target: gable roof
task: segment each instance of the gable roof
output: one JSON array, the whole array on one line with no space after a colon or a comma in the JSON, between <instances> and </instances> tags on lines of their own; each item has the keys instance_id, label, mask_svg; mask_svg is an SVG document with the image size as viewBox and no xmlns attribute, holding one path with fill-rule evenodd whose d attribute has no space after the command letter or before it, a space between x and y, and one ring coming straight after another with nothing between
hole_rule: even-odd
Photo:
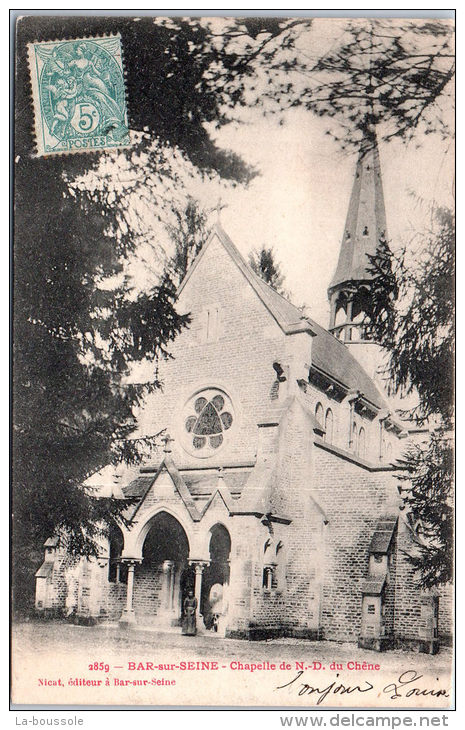
<instances>
[{"instance_id":1,"label":"gable roof","mask_svg":"<svg viewBox=\"0 0 465 730\"><path fill-rule=\"evenodd\" d=\"M53 570L53 563L51 562L44 562L36 572L35 575L36 578L47 578L52 574Z\"/></svg>"},{"instance_id":2,"label":"gable roof","mask_svg":"<svg viewBox=\"0 0 465 730\"><path fill-rule=\"evenodd\" d=\"M145 475L139 476L127 485L122 487L122 491L125 498L134 497L141 497L153 483L155 477L154 473L150 475Z\"/></svg>"},{"instance_id":3,"label":"gable roof","mask_svg":"<svg viewBox=\"0 0 465 730\"><path fill-rule=\"evenodd\" d=\"M366 399L378 408L386 408L387 405L375 384L351 353L344 343L339 340L309 317L303 315L301 311L254 273L219 223L217 223L208 241L194 260L178 290L178 296L182 291L204 255L206 250L216 236L241 272L285 334L293 334L306 331L313 336L312 347L312 365L330 376L344 386L348 391L357 390L364 394Z\"/></svg>"},{"instance_id":4,"label":"gable roof","mask_svg":"<svg viewBox=\"0 0 465 730\"><path fill-rule=\"evenodd\" d=\"M309 323L313 335L312 346L312 365L333 378L346 387L347 391L357 390L364 394L366 399L379 408L386 408L387 404L373 381L352 354L347 346L310 317L306 316L305 320ZM280 308L283 316L289 321L298 315L302 316L301 311L279 294L251 271L256 278L258 285L263 294L276 308Z\"/></svg>"},{"instance_id":5,"label":"gable roof","mask_svg":"<svg viewBox=\"0 0 465 730\"><path fill-rule=\"evenodd\" d=\"M207 513L214 501L217 494L219 495L219 497L223 502L230 515L233 511L231 496L228 491L224 486L217 486L209 498L202 511L202 517Z\"/></svg>"},{"instance_id":6,"label":"gable roof","mask_svg":"<svg viewBox=\"0 0 465 730\"><path fill-rule=\"evenodd\" d=\"M178 289L178 296L182 291L205 254L212 241L217 237L230 256L233 261L277 323L286 334L292 334L300 332L306 332L313 334L310 322L303 316L301 311L270 287L252 271L234 244L218 222L216 223L209 239L195 259Z\"/></svg>"},{"instance_id":7,"label":"gable roof","mask_svg":"<svg viewBox=\"0 0 465 730\"><path fill-rule=\"evenodd\" d=\"M361 592L366 595L380 595L382 592L386 582L386 575L376 578L370 578L362 581L361 586Z\"/></svg>"},{"instance_id":8,"label":"gable roof","mask_svg":"<svg viewBox=\"0 0 465 730\"><path fill-rule=\"evenodd\" d=\"M210 498L217 488L218 480L218 475L217 471L205 472L204 471L198 472L192 469L184 469L180 468L178 471L188 489L191 496L195 499ZM158 467L152 471L152 473L139 475L131 482L123 488L124 497L131 497L140 498L154 482L155 475L159 467ZM224 478L225 483L232 498L237 499L241 494L243 487L249 476L250 469L239 469L236 471L228 471Z\"/></svg>"},{"instance_id":9,"label":"gable roof","mask_svg":"<svg viewBox=\"0 0 465 730\"><path fill-rule=\"evenodd\" d=\"M369 547L369 553L380 553L384 554L388 552L392 541L395 529L397 525L397 519L396 515L391 517L384 517L379 519Z\"/></svg>"},{"instance_id":10,"label":"gable roof","mask_svg":"<svg viewBox=\"0 0 465 730\"><path fill-rule=\"evenodd\" d=\"M207 496L209 499L218 487L218 472L202 473L190 472L182 473L184 481L188 488L191 495L195 498L203 497ZM235 472L229 472L224 475L224 482L228 490L229 495L233 498L239 498L245 483L249 476L249 470L242 470Z\"/></svg>"},{"instance_id":11,"label":"gable roof","mask_svg":"<svg viewBox=\"0 0 465 730\"><path fill-rule=\"evenodd\" d=\"M316 335L313 339L312 346L312 366L329 375L344 386L350 391L360 391L368 401L378 408L387 408L387 404L374 382L355 358L345 344L314 321L310 319L312 328Z\"/></svg>"},{"instance_id":12,"label":"gable roof","mask_svg":"<svg viewBox=\"0 0 465 730\"><path fill-rule=\"evenodd\" d=\"M141 492L141 498L137 505L131 518L132 521L143 504L152 486L156 481L163 470L166 470L171 478L175 488L186 507L193 521L197 522L202 518L189 491L182 477L170 456L166 455L155 474L148 477L140 477L129 485L131 491L140 489L140 483L137 487L135 483L144 479L144 485Z\"/></svg>"}]
</instances>

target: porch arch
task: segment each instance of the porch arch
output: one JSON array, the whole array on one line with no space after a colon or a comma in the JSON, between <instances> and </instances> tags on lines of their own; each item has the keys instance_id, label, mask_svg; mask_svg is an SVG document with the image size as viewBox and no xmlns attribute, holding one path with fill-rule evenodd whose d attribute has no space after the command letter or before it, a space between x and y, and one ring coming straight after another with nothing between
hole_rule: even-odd
<instances>
[{"instance_id":1,"label":"porch arch","mask_svg":"<svg viewBox=\"0 0 465 730\"><path fill-rule=\"evenodd\" d=\"M211 525L206 536L208 540L209 562L204 572L203 578L201 599L205 625L208 629L224 634L228 609L228 589L230 581L230 573L231 537L229 531L222 522L218 521Z\"/></svg>"},{"instance_id":2,"label":"porch arch","mask_svg":"<svg viewBox=\"0 0 465 730\"><path fill-rule=\"evenodd\" d=\"M189 558L201 557L195 554L197 541L191 528L185 520L183 515L177 510L167 506L158 504L143 514L140 524L135 524L127 531L125 531L124 549L122 555L123 558L140 561L143 557L142 552L147 535L151 528L154 519L158 514L165 513L176 520L183 529L186 535L189 547Z\"/></svg>"},{"instance_id":3,"label":"porch arch","mask_svg":"<svg viewBox=\"0 0 465 730\"><path fill-rule=\"evenodd\" d=\"M210 559L209 553L210 551L210 544L213 528L218 525L222 527L228 534L231 542L231 548L234 543L232 525L227 526L226 522L222 516L218 517L218 514L215 515L207 511L199 524L200 530L197 542L197 553L203 557L200 559Z\"/></svg>"},{"instance_id":4,"label":"porch arch","mask_svg":"<svg viewBox=\"0 0 465 730\"><path fill-rule=\"evenodd\" d=\"M183 601L188 590L194 588L194 575L189 563L190 546L188 537L184 528L177 517L162 508L150 517L145 523L139 534L141 561L134 569L134 597L133 604L137 620L143 623L165 627L180 625Z\"/></svg>"}]
</instances>

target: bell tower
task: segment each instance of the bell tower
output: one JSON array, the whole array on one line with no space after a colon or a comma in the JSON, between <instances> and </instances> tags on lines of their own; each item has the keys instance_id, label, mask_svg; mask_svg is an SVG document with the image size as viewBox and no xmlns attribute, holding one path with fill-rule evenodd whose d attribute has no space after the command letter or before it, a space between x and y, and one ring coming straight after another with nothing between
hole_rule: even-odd
<instances>
[{"instance_id":1,"label":"bell tower","mask_svg":"<svg viewBox=\"0 0 465 730\"><path fill-rule=\"evenodd\" d=\"M370 256L374 256L381 241L387 241L386 219L380 162L375 128L370 125L361 144L345 226L343 234L337 267L328 290L328 296L330 304L330 316L329 331L348 346L370 376L374 377L381 363L382 356L381 349L370 337L368 329L364 323L366 307L366 286L374 276L370 271Z\"/></svg>"}]
</instances>

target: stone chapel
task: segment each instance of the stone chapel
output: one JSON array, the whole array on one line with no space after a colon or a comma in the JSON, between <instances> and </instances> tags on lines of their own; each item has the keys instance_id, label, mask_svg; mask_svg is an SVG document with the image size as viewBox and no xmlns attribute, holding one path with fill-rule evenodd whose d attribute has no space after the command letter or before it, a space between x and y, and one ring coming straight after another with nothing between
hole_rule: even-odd
<instances>
[{"instance_id":1,"label":"stone chapel","mask_svg":"<svg viewBox=\"0 0 465 730\"><path fill-rule=\"evenodd\" d=\"M361 145L336 271L328 289L331 314L328 330L316 323L256 276L218 223L179 287L178 307L191 314L192 322L173 342L171 359L158 365L163 387L148 398L138 424L141 433L165 432L164 446L124 482L112 487L120 498L134 498L126 510L130 526L113 532L96 559L71 560L54 536L45 543L45 560L36 575L36 611L42 614L64 615L81 622L120 622L123 626L154 625L163 630L180 631L183 600L190 589L198 599L197 624L200 631L215 631L220 636L250 639L284 636L357 642L363 647L381 650L401 646L434 653L451 634L451 595L419 591L405 554L416 550L422 534L403 511L396 478L397 461L411 435L386 396L377 370L382 353L363 325L363 283L369 279L368 260L387 233L378 146Z\"/></svg>"}]
</instances>

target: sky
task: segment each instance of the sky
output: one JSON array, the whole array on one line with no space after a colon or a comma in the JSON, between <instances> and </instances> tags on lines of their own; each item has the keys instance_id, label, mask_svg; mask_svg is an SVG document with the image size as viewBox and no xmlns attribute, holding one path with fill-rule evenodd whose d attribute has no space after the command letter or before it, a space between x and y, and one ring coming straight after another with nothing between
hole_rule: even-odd
<instances>
[{"instance_id":1,"label":"sky","mask_svg":"<svg viewBox=\"0 0 465 730\"><path fill-rule=\"evenodd\" d=\"M343 152L335 141L326 134L327 122L302 109L287 115L284 126L280 126L275 118L254 120L250 125L224 128L218 138L218 143L240 154L262 173L251 182L247 188L221 189L217 183L199 186L193 192L213 208L219 197L225 206L220 215L221 224L245 257L251 249L264 245L272 247L286 275L285 287L291 292L293 303L308 306L307 313L326 327L329 315L326 290L336 267L355 171L357 154ZM388 236L393 250L405 245L417 248L421 242L413 236L429 224L431 204L451 205L453 180L453 145L431 135L421 140L421 146L394 141L379 146L387 216Z\"/></svg>"},{"instance_id":2,"label":"sky","mask_svg":"<svg viewBox=\"0 0 465 730\"><path fill-rule=\"evenodd\" d=\"M133 270L140 286L150 280L149 269L158 270L157 250L169 244L163 224L156 219L155 210L160 210L161 201L177 200L181 206L187 194L193 195L205 208L214 209L221 198L221 224L246 259L252 249L271 246L285 276L284 286L297 306L307 305L306 312L324 326L328 325L329 313L326 290L336 267L354 175L357 153L344 151L327 132L333 122L302 108L264 117L257 106L241 110L241 123L231 123L218 131L209 129L218 146L235 152L259 173L247 187L227 185L219 180L202 180L180 159L169 161L179 173L185 187L165 181L127 200L134 229L142 224L141 239L148 243L140 249L140 258ZM421 247L421 232L431 221L431 205L452 205L454 150L452 140L443 140L436 134L425 136L420 133L408 143L395 139L387 144L379 144L387 218L387 232L392 250L406 246L411 252ZM305 50L317 55L338 39L345 21L316 20L306 40ZM102 157L101 167L94 179L85 183L99 185L104 178L115 178L115 156ZM117 172L123 179L139 174L136 168L123 169L124 163L116 157ZM215 223L217 213L212 213L209 223ZM139 171L143 173L145 159L141 159Z\"/></svg>"}]
</instances>

